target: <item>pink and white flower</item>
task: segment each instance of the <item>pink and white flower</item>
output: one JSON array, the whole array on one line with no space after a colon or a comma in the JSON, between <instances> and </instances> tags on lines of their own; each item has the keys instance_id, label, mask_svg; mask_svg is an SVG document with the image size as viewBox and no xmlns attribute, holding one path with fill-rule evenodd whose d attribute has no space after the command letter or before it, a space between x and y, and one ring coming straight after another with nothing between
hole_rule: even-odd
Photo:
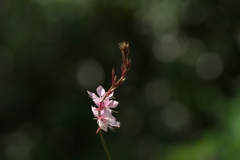
<instances>
[{"instance_id":1,"label":"pink and white flower","mask_svg":"<svg viewBox=\"0 0 240 160\"><path fill-rule=\"evenodd\" d=\"M104 88L101 86L100 86L96 89L98 96L96 94L89 91L87 91L89 95L93 100L95 104L99 107L97 110L100 110L105 107L113 108L117 108L116 107L118 104L118 102L113 100L109 100L113 97L114 92L112 92L109 96L105 97L106 93Z\"/></svg>"},{"instance_id":2,"label":"pink and white flower","mask_svg":"<svg viewBox=\"0 0 240 160\"><path fill-rule=\"evenodd\" d=\"M100 129L104 130L106 133L109 127L112 131L114 126L119 128L120 126L120 122L116 121L116 119L113 115L112 117L112 110L107 108L100 110L102 111L97 111L95 107L92 107L92 111L94 115L97 119L97 124L98 122L99 127L96 132L97 134L100 130Z\"/></svg>"}]
</instances>

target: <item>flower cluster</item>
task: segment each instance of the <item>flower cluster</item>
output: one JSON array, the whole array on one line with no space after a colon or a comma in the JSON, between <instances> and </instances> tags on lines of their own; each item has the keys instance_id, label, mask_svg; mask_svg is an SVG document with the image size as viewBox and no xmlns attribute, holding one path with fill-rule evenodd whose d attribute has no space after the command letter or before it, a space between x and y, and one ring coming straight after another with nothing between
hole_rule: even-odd
<instances>
[{"instance_id":1,"label":"flower cluster","mask_svg":"<svg viewBox=\"0 0 240 160\"><path fill-rule=\"evenodd\" d=\"M123 42L118 44L121 51L122 57L121 73L121 77L117 80L117 76L115 75L115 71L113 68L112 73L112 84L110 88L106 93L105 89L101 86L99 86L96 91L98 95L89 91L87 91L89 95L90 96L97 107L92 106L92 110L93 114L96 118L99 127L98 128L96 133L98 133L102 128L106 133L109 127L112 131L114 128L112 127L120 127L120 122L116 121L116 119L112 114L114 111L112 109L117 107L118 103L117 101L113 100L113 95L115 90L126 80L126 76L128 71L129 70L131 65L131 61L128 57L129 51L129 43L127 42Z\"/></svg>"},{"instance_id":2,"label":"flower cluster","mask_svg":"<svg viewBox=\"0 0 240 160\"><path fill-rule=\"evenodd\" d=\"M97 92L98 96L94 93L88 91L89 96L93 99L94 103L96 104L98 108L92 106L92 111L97 120L99 127L97 131L97 133L101 130L99 129L105 130L103 131L107 132L108 127L113 130L113 127L120 127L120 123L116 121L116 119L112 114L113 111L112 108L116 108L118 104L118 102L113 100L111 100L113 95L113 93L107 97L105 97L106 93L103 87L101 86L100 85L97 89Z\"/></svg>"}]
</instances>

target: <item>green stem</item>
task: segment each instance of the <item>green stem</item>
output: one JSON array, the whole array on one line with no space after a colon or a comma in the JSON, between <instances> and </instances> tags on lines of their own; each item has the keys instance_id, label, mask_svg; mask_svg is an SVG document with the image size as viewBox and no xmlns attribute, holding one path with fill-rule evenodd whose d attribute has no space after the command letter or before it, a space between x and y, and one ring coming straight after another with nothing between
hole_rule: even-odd
<instances>
[{"instance_id":1,"label":"green stem","mask_svg":"<svg viewBox=\"0 0 240 160\"><path fill-rule=\"evenodd\" d=\"M99 133L101 140L102 143L105 151L107 155L108 159L108 160L112 160L111 156L105 141L102 131L100 129Z\"/></svg>"}]
</instances>

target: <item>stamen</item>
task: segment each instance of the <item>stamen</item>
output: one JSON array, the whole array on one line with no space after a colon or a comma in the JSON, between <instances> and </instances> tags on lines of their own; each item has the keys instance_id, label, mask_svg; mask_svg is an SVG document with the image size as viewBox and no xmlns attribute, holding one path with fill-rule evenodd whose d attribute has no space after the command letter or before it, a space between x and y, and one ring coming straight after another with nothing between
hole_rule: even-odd
<instances>
[{"instance_id":1,"label":"stamen","mask_svg":"<svg viewBox=\"0 0 240 160\"><path fill-rule=\"evenodd\" d=\"M110 129L114 132L115 132L115 128L111 126L109 126Z\"/></svg>"},{"instance_id":2,"label":"stamen","mask_svg":"<svg viewBox=\"0 0 240 160\"><path fill-rule=\"evenodd\" d=\"M111 110L113 111L111 112L118 113L118 111Z\"/></svg>"}]
</instances>

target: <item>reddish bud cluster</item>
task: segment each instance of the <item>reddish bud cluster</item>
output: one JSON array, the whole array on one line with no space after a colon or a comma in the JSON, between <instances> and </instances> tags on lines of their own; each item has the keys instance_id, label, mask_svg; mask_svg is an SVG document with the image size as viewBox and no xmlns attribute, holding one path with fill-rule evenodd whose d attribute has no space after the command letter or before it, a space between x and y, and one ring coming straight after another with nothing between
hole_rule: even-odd
<instances>
[{"instance_id":1,"label":"reddish bud cluster","mask_svg":"<svg viewBox=\"0 0 240 160\"><path fill-rule=\"evenodd\" d=\"M116 76L114 68L112 70L112 85L108 91L107 90L106 97L116 90L119 86L123 84L126 79L127 72L128 72L131 66L131 61L128 57L130 48L129 46L129 42L124 42L126 41L119 43L119 47L121 51L122 57L121 73L121 77L117 80L117 76Z\"/></svg>"}]
</instances>

